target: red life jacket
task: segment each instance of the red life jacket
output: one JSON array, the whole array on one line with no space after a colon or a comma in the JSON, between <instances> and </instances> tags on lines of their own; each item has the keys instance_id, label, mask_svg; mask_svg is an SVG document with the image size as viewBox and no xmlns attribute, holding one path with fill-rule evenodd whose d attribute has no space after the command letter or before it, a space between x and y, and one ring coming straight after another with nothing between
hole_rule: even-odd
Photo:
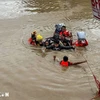
<instances>
[{"instance_id":1,"label":"red life jacket","mask_svg":"<svg viewBox=\"0 0 100 100\"><path fill-rule=\"evenodd\" d=\"M72 63L67 61L66 62L62 60L60 63L61 66L64 67L69 67L67 66L72 65Z\"/></svg>"},{"instance_id":2,"label":"red life jacket","mask_svg":"<svg viewBox=\"0 0 100 100\"><path fill-rule=\"evenodd\" d=\"M60 33L61 37L63 34L65 37L69 37L70 36L70 32L66 30L67 31L61 31Z\"/></svg>"},{"instance_id":3,"label":"red life jacket","mask_svg":"<svg viewBox=\"0 0 100 100\"><path fill-rule=\"evenodd\" d=\"M85 40L82 42L83 41L79 42L78 43L78 39L74 44L79 47L84 47L88 45L88 44L87 40Z\"/></svg>"},{"instance_id":4,"label":"red life jacket","mask_svg":"<svg viewBox=\"0 0 100 100\"><path fill-rule=\"evenodd\" d=\"M33 45L35 45L35 42L33 42L32 38L29 38L28 42Z\"/></svg>"}]
</instances>

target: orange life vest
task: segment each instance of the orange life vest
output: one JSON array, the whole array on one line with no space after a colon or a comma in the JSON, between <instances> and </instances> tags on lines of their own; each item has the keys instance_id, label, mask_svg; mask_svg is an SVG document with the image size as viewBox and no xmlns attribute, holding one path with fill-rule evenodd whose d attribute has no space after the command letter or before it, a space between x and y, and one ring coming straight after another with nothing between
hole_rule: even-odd
<instances>
[{"instance_id":1,"label":"orange life vest","mask_svg":"<svg viewBox=\"0 0 100 100\"><path fill-rule=\"evenodd\" d=\"M61 66L64 67L69 67L67 66L72 65L72 63L68 61L66 61L66 62L62 60L60 63Z\"/></svg>"},{"instance_id":2,"label":"orange life vest","mask_svg":"<svg viewBox=\"0 0 100 100\"><path fill-rule=\"evenodd\" d=\"M66 30L67 31L63 31L63 33L61 30L60 34L61 36L64 35L65 37L69 37L70 36L70 32Z\"/></svg>"}]
</instances>

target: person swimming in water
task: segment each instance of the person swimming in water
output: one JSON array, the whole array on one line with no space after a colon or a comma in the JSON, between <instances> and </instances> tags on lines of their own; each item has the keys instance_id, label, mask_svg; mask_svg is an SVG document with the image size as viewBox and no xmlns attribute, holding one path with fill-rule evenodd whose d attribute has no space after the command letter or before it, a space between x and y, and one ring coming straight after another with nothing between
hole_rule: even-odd
<instances>
[{"instance_id":1,"label":"person swimming in water","mask_svg":"<svg viewBox=\"0 0 100 100\"><path fill-rule=\"evenodd\" d=\"M85 59L85 61L77 62L74 63L69 61L68 57L66 55L65 57L64 55L63 60L60 61L58 58L57 60L62 67L66 67L67 68L72 65L75 65L87 62ZM52 56L54 57L54 62L56 60L56 56Z\"/></svg>"},{"instance_id":2,"label":"person swimming in water","mask_svg":"<svg viewBox=\"0 0 100 100\"><path fill-rule=\"evenodd\" d=\"M77 62L74 63L69 61L67 56L65 56L64 55L63 60L60 61L60 65L63 67L67 67L73 65L75 65L87 62L85 59L85 61Z\"/></svg>"}]
</instances>

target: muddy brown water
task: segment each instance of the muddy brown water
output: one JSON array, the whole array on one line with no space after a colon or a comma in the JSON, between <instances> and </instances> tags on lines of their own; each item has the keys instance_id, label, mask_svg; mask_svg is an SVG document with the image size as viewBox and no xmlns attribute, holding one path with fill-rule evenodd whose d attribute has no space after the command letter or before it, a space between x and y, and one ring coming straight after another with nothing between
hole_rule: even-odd
<instances>
[{"instance_id":1,"label":"muddy brown water","mask_svg":"<svg viewBox=\"0 0 100 100\"><path fill-rule=\"evenodd\" d=\"M4 19L0 20L1 25L0 30L0 91L1 95L4 92L9 92L9 97L0 97L0 100L90 100L95 94L97 90L95 83L90 70L89 68L90 66L92 70L99 80L100 78L100 67L99 69L100 61L99 63L100 57L100 51L99 42L100 34L99 36L100 28L100 22L92 19L91 10L90 6L90 2L81 0L82 1L76 0L71 0L65 1L67 0L53 0L55 1L49 0L48 2L45 0L34 0L35 3L36 1L38 5L44 4L46 7L49 1L54 8L55 6L54 10L55 10L56 6L61 8L61 9L53 12L53 10L47 10L42 13L39 13L35 15L23 15L22 17L10 19ZM74 40L77 40L76 33L82 27L87 34L87 38L89 42L89 46L85 48L78 48L77 47L75 51L72 50L68 51L64 50L59 52L60 51L46 51L44 54L41 49L42 48L36 48L29 45L27 41L30 36L30 33L35 30L39 33L43 35L44 39L46 37L52 36L52 35L54 31L54 25L57 23L65 23L68 29L68 30L72 31L74 36ZM58 62L53 62L53 56L55 55L61 60L64 55L67 55L69 57L70 61L74 62L86 60L89 62L75 66L70 67L67 69L62 69ZM23 0L23 1L27 6L33 2L33 0ZM83 10L86 15L82 14ZM68 5L68 9L66 9L67 4ZM88 17L83 18L87 15ZM61 5L65 5L66 6L61 6ZM87 18L91 18L91 19L87 19ZM43 10L45 10L44 7Z\"/></svg>"}]
</instances>

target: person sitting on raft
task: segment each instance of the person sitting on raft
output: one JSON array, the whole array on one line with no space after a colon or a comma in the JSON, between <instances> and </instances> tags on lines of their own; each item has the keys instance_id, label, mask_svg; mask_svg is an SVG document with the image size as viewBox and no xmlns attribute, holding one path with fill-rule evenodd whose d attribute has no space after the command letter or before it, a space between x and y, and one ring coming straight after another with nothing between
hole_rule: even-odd
<instances>
[{"instance_id":1,"label":"person sitting on raft","mask_svg":"<svg viewBox=\"0 0 100 100\"><path fill-rule=\"evenodd\" d=\"M78 40L73 44L80 47L84 47L88 45L88 41L86 39L86 34L83 30L82 28L80 32L77 32L77 34Z\"/></svg>"},{"instance_id":2,"label":"person sitting on raft","mask_svg":"<svg viewBox=\"0 0 100 100\"><path fill-rule=\"evenodd\" d=\"M73 62L68 61L68 57L66 56L64 56L62 61L60 61L60 65L63 67L67 67L73 65L75 65L87 62L86 60L84 61L72 63Z\"/></svg>"},{"instance_id":3,"label":"person sitting on raft","mask_svg":"<svg viewBox=\"0 0 100 100\"><path fill-rule=\"evenodd\" d=\"M64 46L59 43L59 41L54 41L54 44L51 45L46 47L46 49L50 49L54 50L59 51L63 49L69 50L70 49L74 49L72 50L76 49L72 46Z\"/></svg>"},{"instance_id":4,"label":"person sitting on raft","mask_svg":"<svg viewBox=\"0 0 100 100\"><path fill-rule=\"evenodd\" d=\"M72 45L72 33L67 30L66 31L66 26L62 26L60 34L60 39L62 40L67 39L65 40L70 40L70 44Z\"/></svg>"}]
</instances>

